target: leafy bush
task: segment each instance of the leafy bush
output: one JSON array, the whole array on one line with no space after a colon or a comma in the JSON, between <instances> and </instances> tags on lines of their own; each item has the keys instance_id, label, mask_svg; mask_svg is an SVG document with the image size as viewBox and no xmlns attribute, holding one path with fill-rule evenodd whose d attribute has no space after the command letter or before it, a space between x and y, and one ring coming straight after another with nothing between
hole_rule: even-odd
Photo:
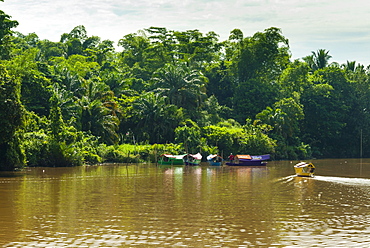
<instances>
[{"instance_id":1,"label":"leafy bush","mask_svg":"<svg viewBox=\"0 0 370 248\"><path fill-rule=\"evenodd\" d=\"M23 144L27 159L28 166L48 166L52 167L65 166L76 166L86 164L93 164L102 162L102 158L98 155L98 146L96 137L90 135L82 132L68 132L68 142L55 140L53 136L47 133L43 130L25 133L23 140Z\"/></svg>"}]
</instances>

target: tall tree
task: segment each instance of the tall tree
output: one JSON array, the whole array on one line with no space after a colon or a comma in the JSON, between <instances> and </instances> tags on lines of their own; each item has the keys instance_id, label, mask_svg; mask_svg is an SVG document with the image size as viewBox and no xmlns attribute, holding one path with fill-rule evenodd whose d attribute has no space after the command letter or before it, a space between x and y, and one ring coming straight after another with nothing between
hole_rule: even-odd
<instances>
[{"instance_id":1,"label":"tall tree","mask_svg":"<svg viewBox=\"0 0 370 248\"><path fill-rule=\"evenodd\" d=\"M149 47L150 43L148 38L144 35L142 35L134 33L135 34L130 34L126 35L121 39L119 40L118 45L124 48L121 54L123 62L129 66L129 67L133 67L135 64L139 64L141 67L144 66L145 58L145 50Z\"/></svg>"},{"instance_id":2,"label":"tall tree","mask_svg":"<svg viewBox=\"0 0 370 248\"><path fill-rule=\"evenodd\" d=\"M12 44L10 41L12 34L13 36L13 31L10 29L17 27L19 23L16 21L10 19L11 17L0 10L0 59L9 59L9 54Z\"/></svg>"},{"instance_id":3,"label":"tall tree","mask_svg":"<svg viewBox=\"0 0 370 248\"><path fill-rule=\"evenodd\" d=\"M20 137L17 133L23 125L24 110L20 100L20 82L13 77L10 77L3 65L0 65L0 141L0 170L11 170L25 166L25 156L21 148L21 142Z\"/></svg>"},{"instance_id":4,"label":"tall tree","mask_svg":"<svg viewBox=\"0 0 370 248\"><path fill-rule=\"evenodd\" d=\"M238 82L244 82L250 79L255 78L258 76L267 76L272 80L281 73L281 70L285 68L289 61L290 56L289 51L289 44L287 39L282 34L280 29L276 28L270 28L262 32L257 32L251 37L247 37L241 40L233 53L235 53L233 60L234 68L236 70L238 78L237 79ZM239 36L243 36L240 33Z\"/></svg>"},{"instance_id":5,"label":"tall tree","mask_svg":"<svg viewBox=\"0 0 370 248\"><path fill-rule=\"evenodd\" d=\"M67 57L67 45L61 42L54 42L47 40L42 40L37 43L37 46L40 50L40 60L44 61L48 61L50 58L55 57Z\"/></svg>"},{"instance_id":6,"label":"tall tree","mask_svg":"<svg viewBox=\"0 0 370 248\"><path fill-rule=\"evenodd\" d=\"M233 85L233 78L230 72L227 61L222 60L216 62L216 61L212 63L207 67L205 71L205 75L209 81L207 85L207 95L210 96L214 95L218 101L221 105L225 105L231 108L232 106L233 92L234 94ZM232 118L231 114L228 118Z\"/></svg>"},{"instance_id":7,"label":"tall tree","mask_svg":"<svg viewBox=\"0 0 370 248\"><path fill-rule=\"evenodd\" d=\"M226 49L232 53L226 56L232 60L231 72L234 78L233 87L234 94L233 99L234 116L239 122L243 122L248 118L252 118L267 106L271 105L275 102L278 91L276 81L289 62L289 47L288 40L281 34L281 30L277 28L270 28L262 32L258 32L251 37L241 39L242 35L238 32L234 31L237 35L237 40L230 46L234 49ZM234 35L230 37L235 41Z\"/></svg>"},{"instance_id":8,"label":"tall tree","mask_svg":"<svg viewBox=\"0 0 370 248\"><path fill-rule=\"evenodd\" d=\"M278 83L280 89L279 92L279 98L288 98L293 96L296 94L300 95L310 86L309 77L309 73L310 69L307 63L302 62L298 60L293 61L295 62L289 64L285 70L282 73L279 78Z\"/></svg>"},{"instance_id":9,"label":"tall tree","mask_svg":"<svg viewBox=\"0 0 370 248\"><path fill-rule=\"evenodd\" d=\"M325 67L314 72L310 79L311 84L304 92L301 96L301 102L304 106L304 110L305 118L301 129L303 133L302 138L304 142L310 144L316 157L337 157L344 156L348 151L348 145L353 142L358 143L358 134L354 134L353 131L356 130L353 126L349 129L346 128L351 121L354 115L351 110L355 103L354 91L345 76L344 71L336 67Z\"/></svg>"},{"instance_id":10,"label":"tall tree","mask_svg":"<svg viewBox=\"0 0 370 248\"><path fill-rule=\"evenodd\" d=\"M36 60L37 55L39 51L37 48L30 48L23 51L17 56L3 63L6 64L9 73L19 78L21 82L21 100L24 105L28 111L33 111L38 114L46 116L49 112L49 104L50 92L48 86L51 84L49 79L45 77L44 73L40 72L39 68L39 64Z\"/></svg>"},{"instance_id":11,"label":"tall tree","mask_svg":"<svg viewBox=\"0 0 370 248\"><path fill-rule=\"evenodd\" d=\"M99 51L105 53L111 49L112 41L104 41L104 45L100 47L101 41L100 37L94 36L88 37L86 29L83 25L79 25L72 29L70 33L64 33L61 37L60 42L66 45L67 49L67 56L76 55L90 55L95 52ZM104 51L104 48L108 48L109 49Z\"/></svg>"},{"instance_id":12,"label":"tall tree","mask_svg":"<svg viewBox=\"0 0 370 248\"><path fill-rule=\"evenodd\" d=\"M218 42L218 36L216 33L212 32L207 33L205 36L198 30L188 30L184 32L174 32L177 41L176 48L176 52L178 57L181 62L185 62L189 66L194 67L198 69L202 69L205 64L215 61L219 51L220 46Z\"/></svg>"}]
</instances>

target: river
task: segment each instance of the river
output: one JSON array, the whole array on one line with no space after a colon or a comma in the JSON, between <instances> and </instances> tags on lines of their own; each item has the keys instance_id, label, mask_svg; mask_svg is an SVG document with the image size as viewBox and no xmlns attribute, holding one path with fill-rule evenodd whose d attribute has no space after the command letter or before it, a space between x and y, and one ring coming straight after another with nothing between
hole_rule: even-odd
<instances>
[{"instance_id":1,"label":"river","mask_svg":"<svg viewBox=\"0 0 370 248\"><path fill-rule=\"evenodd\" d=\"M154 164L109 165L63 168L29 168L21 172L0 172L0 246L5 247L314 247L370 247L370 159L312 160L316 167L316 176L312 178L295 177L293 166L297 161L271 161L264 167L211 167L206 164L195 167L161 167Z\"/></svg>"}]
</instances>

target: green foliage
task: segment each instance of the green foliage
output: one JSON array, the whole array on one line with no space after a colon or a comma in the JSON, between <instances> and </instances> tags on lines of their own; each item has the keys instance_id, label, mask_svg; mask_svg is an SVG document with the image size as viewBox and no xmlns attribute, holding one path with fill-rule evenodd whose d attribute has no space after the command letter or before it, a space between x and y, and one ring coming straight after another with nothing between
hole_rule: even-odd
<instances>
[{"instance_id":1,"label":"green foliage","mask_svg":"<svg viewBox=\"0 0 370 248\"><path fill-rule=\"evenodd\" d=\"M9 171L12 170L22 169L26 164L26 155L22 145L22 135L18 132L14 134L14 136L8 142L0 144L0 171L5 170Z\"/></svg>"},{"instance_id":2,"label":"green foliage","mask_svg":"<svg viewBox=\"0 0 370 248\"><path fill-rule=\"evenodd\" d=\"M10 41L13 33L14 32L10 29L17 27L19 23L16 21L10 19L11 17L0 10L0 59L9 59L9 56L12 44Z\"/></svg>"},{"instance_id":3,"label":"green foliage","mask_svg":"<svg viewBox=\"0 0 370 248\"><path fill-rule=\"evenodd\" d=\"M222 106L226 106L230 108L232 107L233 91L234 84L233 82L233 78L231 73L230 68L231 63L227 61L221 61L215 61L207 66L204 73L208 79L207 90L207 95L209 96L214 95ZM232 118L231 115L226 118Z\"/></svg>"},{"instance_id":4,"label":"green foliage","mask_svg":"<svg viewBox=\"0 0 370 248\"><path fill-rule=\"evenodd\" d=\"M251 37L247 37L243 39L238 39L234 49L230 50L233 54L234 69L238 77L237 82L244 82L249 80L258 76L268 77L272 77L272 79L280 73L289 62L288 41L282 34L280 29L274 27L267 29L263 32L258 32ZM242 38L242 33L237 36Z\"/></svg>"},{"instance_id":5,"label":"green foliage","mask_svg":"<svg viewBox=\"0 0 370 248\"><path fill-rule=\"evenodd\" d=\"M21 127L23 119L23 107L20 101L20 86L19 82L15 78L11 78L4 67L5 66L0 65L0 112L1 116L0 121L0 144L8 142L12 139L16 131Z\"/></svg>"},{"instance_id":6,"label":"green foliage","mask_svg":"<svg viewBox=\"0 0 370 248\"><path fill-rule=\"evenodd\" d=\"M9 61L4 62L9 73L11 75L15 77L20 81L21 87L21 100L23 104L28 111L32 111L38 114L47 116L49 112L49 106L48 101L51 95L49 90L50 80L46 77L44 73L39 70L39 63L35 60L37 60L38 49L34 48L30 48L26 50L20 52Z\"/></svg>"},{"instance_id":7,"label":"green foliage","mask_svg":"<svg viewBox=\"0 0 370 248\"><path fill-rule=\"evenodd\" d=\"M170 104L173 104L181 108L184 108L190 116L194 117L194 110L197 110L199 108L206 96L205 91L205 86L206 78L202 74L202 73L196 70L192 70L186 64L182 63L177 65L173 64L167 64L162 68L155 73L153 78L155 91L168 98Z\"/></svg>"},{"instance_id":8,"label":"green foliage","mask_svg":"<svg viewBox=\"0 0 370 248\"><path fill-rule=\"evenodd\" d=\"M49 60L51 64L53 64L64 68L69 71L74 75L76 75L81 78L87 79L96 74L99 69L100 69L100 65L96 62L94 62L88 61L88 58L82 55L76 54L70 56L66 59L62 57L54 57Z\"/></svg>"},{"instance_id":9,"label":"green foliage","mask_svg":"<svg viewBox=\"0 0 370 248\"><path fill-rule=\"evenodd\" d=\"M370 105L369 68L351 61L346 64L328 63L331 56L325 49L320 49L305 58L291 62L288 41L282 34L281 30L273 27L246 37L239 29L232 30L228 40L220 42L214 32L202 33L198 30L175 31L160 27L153 27L123 36L117 45L122 48L120 52L115 51L112 41L102 40L96 36L88 36L85 27L81 25L62 35L59 42L40 40L36 33L25 35L10 30L19 24L4 13L0 11L0 47L2 59L0 66L0 169L21 168L26 162L31 166L69 166L105 162L154 162L161 153L183 154L201 152L204 157L211 153L244 153L254 154L271 153L275 159L301 159L313 156L318 157L359 156L359 135L363 134L363 147L370 146ZM370 156L369 149L364 149L364 156Z\"/></svg>"},{"instance_id":10,"label":"green foliage","mask_svg":"<svg viewBox=\"0 0 370 248\"><path fill-rule=\"evenodd\" d=\"M99 154L99 148L97 140L95 137L81 132L77 132L73 129L65 129L63 134L68 136L68 140L65 136L65 141L56 140L54 136L49 133L45 133L43 129L35 132L29 132L24 134L24 147L27 155L28 165L31 166L48 166L53 167L64 166L74 166L86 164L93 164L101 162L103 161Z\"/></svg>"},{"instance_id":11,"label":"green foliage","mask_svg":"<svg viewBox=\"0 0 370 248\"><path fill-rule=\"evenodd\" d=\"M66 45L61 42L54 42L47 40L42 40L37 42L37 47L40 51L40 60L45 61L50 61L52 58L57 57L65 57L67 56L66 51L67 50Z\"/></svg>"},{"instance_id":12,"label":"green foliage","mask_svg":"<svg viewBox=\"0 0 370 248\"><path fill-rule=\"evenodd\" d=\"M80 99L76 100L80 111L79 120L81 124L81 131L89 131L96 136L100 137L104 143L111 144L116 144L119 139L117 132L120 122L118 118L119 110L115 101L112 96L112 94L107 86L99 81L93 80L89 80L85 86L85 93Z\"/></svg>"},{"instance_id":13,"label":"green foliage","mask_svg":"<svg viewBox=\"0 0 370 248\"><path fill-rule=\"evenodd\" d=\"M21 141L21 130L24 120L24 109L20 100L20 83L14 77L10 77L3 65L0 65L0 152L0 170L11 170L23 167L25 163L24 154Z\"/></svg>"},{"instance_id":14,"label":"green foliage","mask_svg":"<svg viewBox=\"0 0 370 248\"><path fill-rule=\"evenodd\" d=\"M270 153L274 154L275 153L276 141L268 136L264 131L265 126L250 124L252 123L249 119L244 127L246 135L244 140L238 140L241 144L241 149L244 149L244 155L246 150L250 154L261 154ZM240 149L237 153L241 153Z\"/></svg>"},{"instance_id":15,"label":"green foliage","mask_svg":"<svg viewBox=\"0 0 370 248\"><path fill-rule=\"evenodd\" d=\"M277 98L278 90L272 85L266 81L260 81L260 79L252 79L246 82L240 83L234 95L233 99L234 113L234 117L238 122L242 123L245 119L253 117L267 106L271 106Z\"/></svg>"},{"instance_id":16,"label":"green foliage","mask_svg":"<svg viewBox=\"0 0 370 248\"><path fill-rule=\"evenodd\" d=\"M207 141L210 146L218 147L218 150L226 154L232 153L237 154L256 154L273 153L276 145L274 140L268 137L264 132L263 126L258 126L252 125L248 119L246 126L231 126L221 123L217 126L212 125L203 128L203 134Z\"/></svg>"},{"instance_id":17,"label":"green foliage","mask_svg":"<svg viewBox=\"0 0 370 248\"><path fill-rule=\"evenodd\" d=\"M233 107L234 111L234 118L241 123L248 118L252 118L258 113L268 106L270 106L276 101L278 92L277 84L274 83L278 78L281 73L289 63L288 40L281 34L281 30L277 28L270 28L262 32L258 32L251 37L242 38L242 34L239 30L235 30L231 37L231 41L236 41L228 43L229 48L227 50L232 64L231 69L234 79Z\"/></svg>"},{"instance_id":18,"label":"green foliage","mask_svg":"<svg viewBox=\"0 0 370 248\"><path fill-rule=\"evenodd\" d=\"M159 155L164 154L184 154L185 152L183 146L182 146L179 144L167 143L169 144L153 144L151 148L152 151L157 152L155 153Z\"/></svg>"},{"instance_id":19,"label":"green foliage","mask_svg":"<svg viewBox=\"0 0 370 248\"><path fill-rule=\"evenodd\" d=\"M223 119L223 118L227 118L229 113L233 110L225 106L219 104L218 100L217 99L214 95L211 96L205 100L203 106L202 104L202 109L200 112L200 116L198 120L199 125L202 126L214 125L224 120Z\"/></svg>"},{"instance_id":20,"label":"green foliage","mask_svg":"<svg viewBox=\"0 0 370 248\"><path fill-rule=\"evenodd\" d=\"M264 123L272 126L276 137L280 137L284 140L288 141L299 135L299 121L304 118L303 110L303 106L295 99L291 98L285 98L277 102L273 105L274 109L269 107L265 110L258 114L256 117L257 120L260 120Z\"/></svg>"},{"instance_id":21,"label":"green foliage","mask_svg":"<svg viewBox=\"0 0 370 248\"><path fill-rule=\"evenodd\" d=\"M127 64L129 67L133 67L135 64L139 64L140 66L144 66L145 52L145 51L149 46L150 43L148 39L145 35L129 34L125 36L119 41L118 45L123 47L122 58L123 63Z\"/></svg>"},{"instance_id":22,"label":"green foliage","mask_svg":"<svg viewBox=\"0 0 370 248\"><path fill-rule=\"evenodd\" d=\"M136 98L133 101L128 114L129 117L126 123L124 123L126 130L132 130L133 134L139 142L162 143L174 141L174 130L183 119L184 119L182 109L180 109L174 105L166 103L166 99L157 93L147 92Z\"/></svg>"},{"instance_id":23,"label":"green foliage","mask_svg":"<svg viewBox=\"0 0 370 248\"><path fill-rule=\"evenodd\" d=\"M182 126L178 126L175 130L175 134L176 136L175 140L176 142L184 144L184 146L186 153L191 153L195 154L196 153L200 150L201 144L201 131L198 125L194 122L190 120L186 120L184 124Z\"/></svg>"},{"instance_id":24,"label":"green foliage","mask_svg":"<svg viewBox=\"0 0 370 248\"><path fill-rule=\"evenodd\" d=\"M161 154L166 153L175 152L172 154L176 154L180 146L171 144L165 145L160 144L148 145L141 145L123 144L120 145L108 146L104 145L100 146L100 150L99 154L104 158L104 162L129 163L156 162L156 158L158 158Z\"/></svg>"},{"instance_id":25,"label":"green foliage","mask_svg":"<svg viewBox=\"0 0 370 248\"><path fill-rule=\"evenodd\" d=\"M307 64L297 60L292 63L288 65L286 69L281 73L278 83L280 88L280 98L288 98L293 96L297 93L300 94L304 92L304 90L310 87L309 76L309 68Z\"/></svg>"},{"instance_id":26,"label":"green foliage","mask_svg":"<svg viewBox=\"0 0 370 248\"><path fill-rule=\"evenodd\" d=\"M236 128L230 129L232 128L223 127L212 125L201 128L202 129L202 133L208 142L209 145L216 147L221 151L225 151L225 153L233 152L232 151L232 147L234 143L234 136L235 138L237 134L237 130Z\"/></svg>"},{"instance_id":27,"label":"green foliage","mask_svg":"<svg viewBox=\"0 0 370 248\"><path fill-rule=\"evenodd\" d=\"M315 71L319 69L322 69L328 65L328 63L329 59L333 56L329 55L329 51L327 51L324 49L320 49L316 52L313 52L312 50L312 55L304 57L303 59L313 71Z\"/></svg>"},{"instance_id":28,"label":"green foliage","mask_svg":"<svg viewBox=\"0 0 370 248\"><path fill-rule=\"evenodd\" d=\"M313 151L315 156L336 157L347 153L349 144L355 147L359 140L359 130L353 122L356 118L354 113L359 114L356 116L361 116L361 111L356 110L356 106L360 102L354 94L355 92L347 80L342 70L335 67L327 67L323 69L315 71L311 80L314 81L311 87L306 90L302 96L302 103L305 107L305 117L302 129L304 133L303 140L309 144L314 144Z\"/></svg>"}]
</instances>

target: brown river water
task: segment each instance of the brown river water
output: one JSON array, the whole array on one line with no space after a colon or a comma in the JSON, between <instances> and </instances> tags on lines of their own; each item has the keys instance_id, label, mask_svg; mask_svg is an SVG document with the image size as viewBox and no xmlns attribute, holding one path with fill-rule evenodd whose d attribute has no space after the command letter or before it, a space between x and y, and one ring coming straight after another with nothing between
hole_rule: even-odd
<instances>
[{"instance_id":1,"label":"brown river water","mask_svg":"<svg viewBox=\"0 0 370 248\"><path fill-rule=\"evenodd\" d=\"M0 247L7 247L370 247L370 159L312 160L316 167L316 176L312 178L295 177L293 166L297 161L271 161L264 167L211 167L206 164L195 167L161 167L154 164L107 165L65 168L28 168L24 171L13 173L0 173Z\"/></svg>"}]
</instances>

